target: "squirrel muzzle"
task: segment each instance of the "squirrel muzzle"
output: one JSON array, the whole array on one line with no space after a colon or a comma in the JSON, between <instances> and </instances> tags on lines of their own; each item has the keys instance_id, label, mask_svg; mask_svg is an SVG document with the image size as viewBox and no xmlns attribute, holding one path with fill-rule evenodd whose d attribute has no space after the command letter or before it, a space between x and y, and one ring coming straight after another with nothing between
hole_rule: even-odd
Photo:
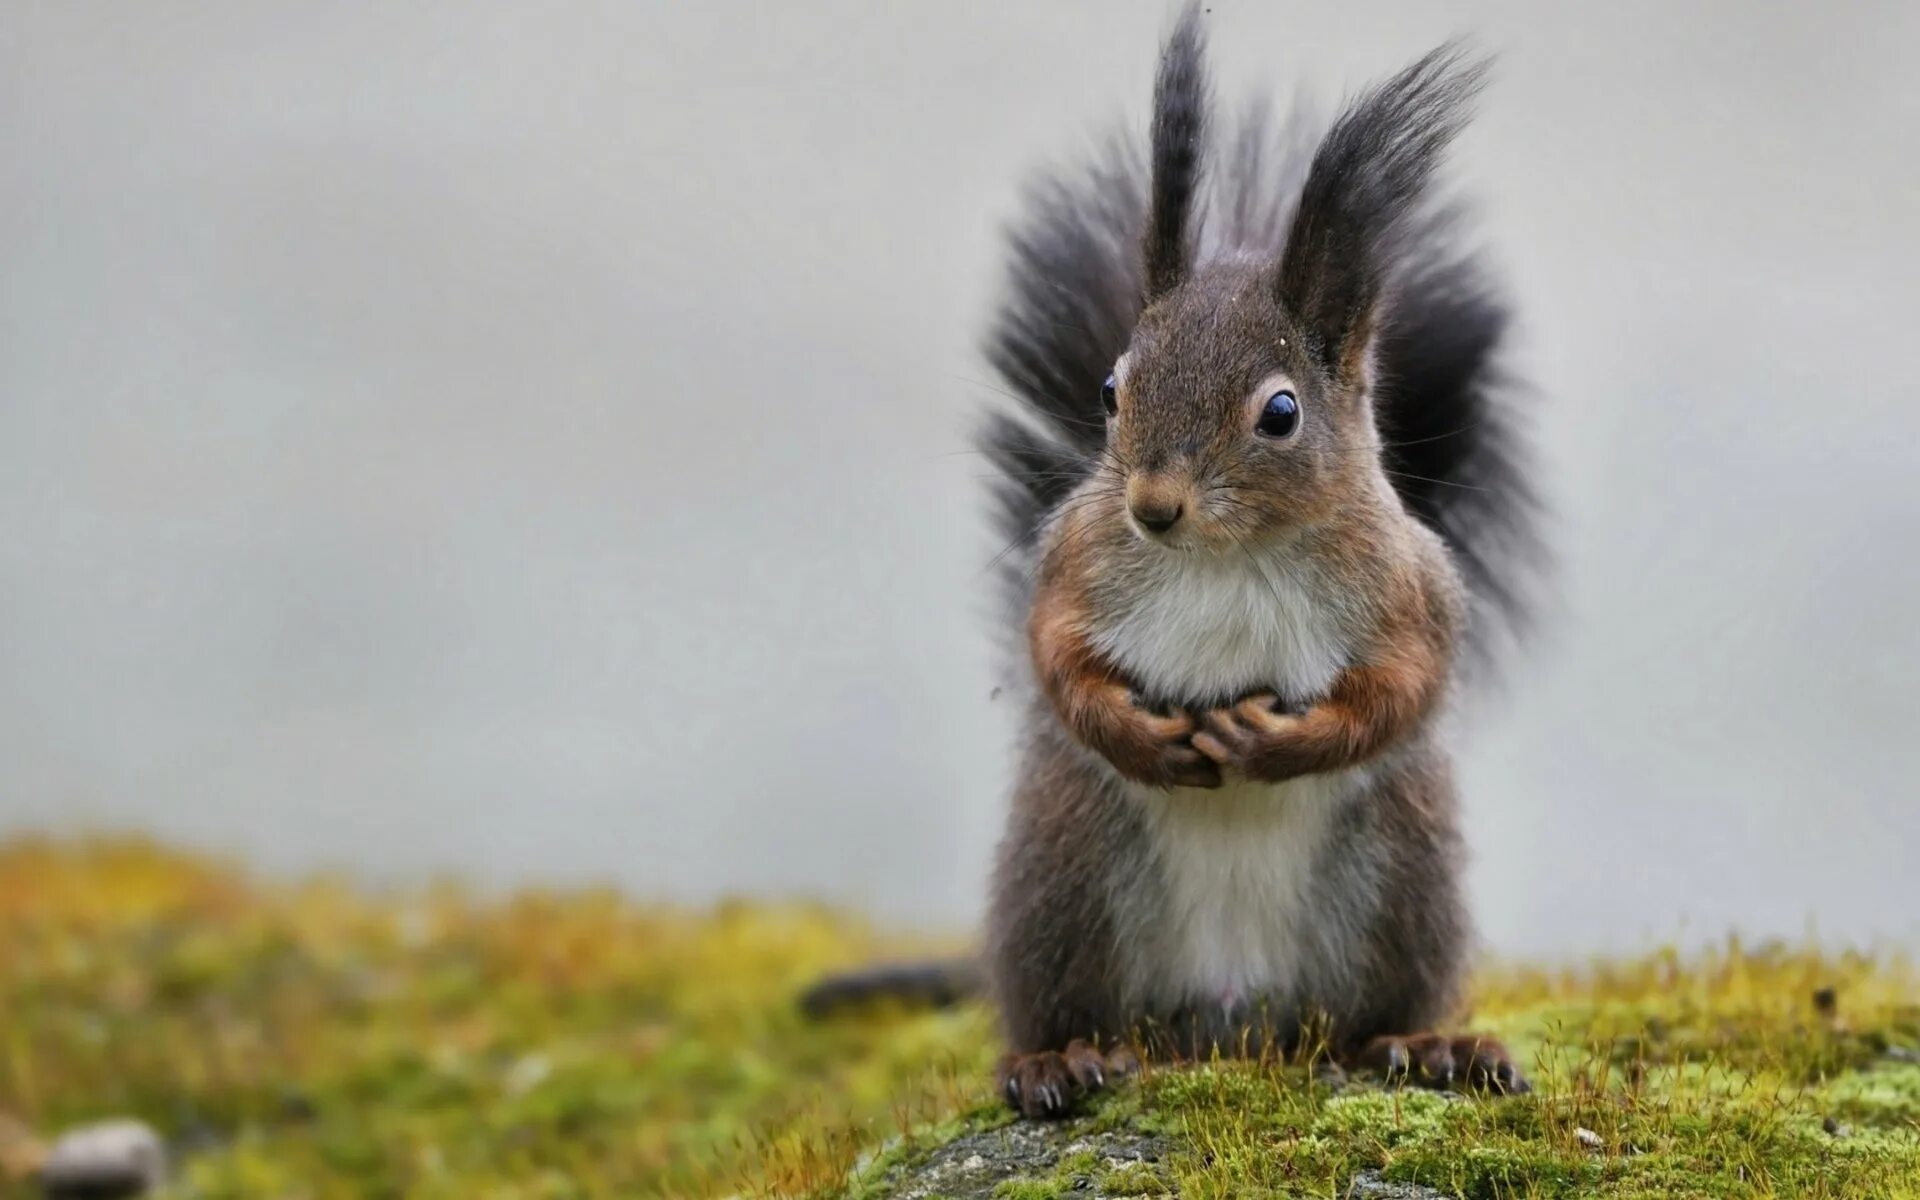
<instances>
[{"instance_id":1,"label":"squirrel muzzle","mask_svg":"<svg viewBox=\"0 0 1920 1200\"><path fill-rule=\"evenodd\" d=\"M1157 537L1171 533L1192 508L1192 483L1169 472L1135 473L1127 481L1126 496L1129 512L1136 524L1150 536Z\"/></svg>"}]
</instances>

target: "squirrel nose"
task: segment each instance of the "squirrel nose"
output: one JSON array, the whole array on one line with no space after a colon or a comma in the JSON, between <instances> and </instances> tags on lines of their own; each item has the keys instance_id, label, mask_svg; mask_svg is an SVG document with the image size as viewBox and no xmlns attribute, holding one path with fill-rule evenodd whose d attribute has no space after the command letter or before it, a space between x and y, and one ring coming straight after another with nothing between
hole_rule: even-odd
<instances>
[{"instance_id":1,"label":"squirrel nose","mask_svg":"<svg viewBox=\"0 0 1920 1200\"><path fill-rule=\"evenodd\" d=\"M1172 529L1182 516L1183 506L1177 499L1162 497L1140 496L1130 499L1129 507L1132 515L1137 522L1152 533L1160 534Z\"/></svg>"},{"instance_id":2,"label":"squirrel nose","mask_svg":"<svg viewBox=\"0 0 1920 1200\"><path fill-rule=\"evenodd\" d=\"M1135 476L1127 482L1127 502L1131 514L1141 527L1154 534L1164 534L1173 528L1183 515L1186 489L1182 483L1164 475L1149 474Z\"/></svg>"}]
</instances>

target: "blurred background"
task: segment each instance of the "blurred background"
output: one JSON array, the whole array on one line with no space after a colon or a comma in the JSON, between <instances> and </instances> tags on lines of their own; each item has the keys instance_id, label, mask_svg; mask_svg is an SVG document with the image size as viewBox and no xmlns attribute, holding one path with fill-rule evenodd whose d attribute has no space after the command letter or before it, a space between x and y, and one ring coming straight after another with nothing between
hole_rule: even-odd
<instances>
[{"instance_id":1,"label":"blurred background","mask_svg":"<svg viewBox=\"0 0 1920 1200\"><path fill-rule=\"evenodd\" d=\"M613 881L634 894L697 903L728 894L823 896L899 925L962 929L976 918L1007 781L1012 713L993 702L982 464L966 453L969 422L996 398L975 352L1021 180L1121 119L1141 125L1169 3L1107 3L329 6L196 2L7 4L0 31L0 831L136 829L289 873L340 867L379 882L447 872L488 883ZM1920 418L1910 359L1920 302L1920 5L1212 3L1220 93L1338 98L1462 31L1500 53L1499 73L1457 161L1524 315L1518 362L1542 392L1538 426L1560 560L1557 599L1506 693L1473 710L1463 767L1480 924L1496 950L1559 957L1734 930L1861 943L1919 933Z\"/></svg>"}]
</instances>

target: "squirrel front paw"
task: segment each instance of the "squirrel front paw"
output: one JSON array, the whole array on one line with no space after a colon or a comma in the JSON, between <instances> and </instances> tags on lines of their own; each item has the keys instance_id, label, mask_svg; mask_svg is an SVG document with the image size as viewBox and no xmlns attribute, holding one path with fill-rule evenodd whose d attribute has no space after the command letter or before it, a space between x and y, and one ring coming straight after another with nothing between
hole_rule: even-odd
<instances>
[{"instance_id":1,"label":"squirrel front paw","mask_svg":"<svg viewBox=\"0 0 1920 1200\"><path fill-rule=\"evenodd\" d=\"M1257 693L1234 704L1207 712L1201 719L1201 729L1191 737L1192 746L1218 767L1234 769L1241 777L1260 782L1280 782L1310 771L1304 741L1306 717L1282 711L1279 697L1272 693Z\"/></svg>"},{"instance_id":2,"label":"squirrel front paw","mask_svg":"<svg viewBox=\"0 0 1920 1200\"><path fill-rule=\"evenodd\" d=\"M1099 698L1097 726L1089 731L1088 742L1126 778L1142 783L1164 787L1217 788L1222 783L1220 766L1191 742L1198 726L1191 714L1179 709L1163 714L1146 707L1130 689L1122 685L1110 685Z\"/></svg>"}]
</instances>

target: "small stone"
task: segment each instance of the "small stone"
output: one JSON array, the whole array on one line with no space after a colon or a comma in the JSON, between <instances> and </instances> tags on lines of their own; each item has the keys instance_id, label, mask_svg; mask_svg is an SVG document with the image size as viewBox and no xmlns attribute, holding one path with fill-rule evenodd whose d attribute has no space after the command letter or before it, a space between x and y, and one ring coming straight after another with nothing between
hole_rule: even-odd
<instances>
[{"instance_id":1,"label":"small stone","mask_svg":"<svg viewBox=\"0 0 1920 1200\"><path fill-rule=\"evenodd\" d=\"M52 1145L39 1169L41 1187L49 1200L99 1200L139 1196L161 1185L166 1171L166 1153L158 1134L143 1122L123 1118L79 1127L62 1134Z\"/></svg>"},{"instance_id":2,"label":"small stone","mask_svg":"<svg viewBox=\"0 0 1920 1200\"><path fill-rule=\"evenodd\" d=\"M1576 1140L1584 1147L1590 1150L1599 1150L1604 1148L1605 1144L1603 1137L1596 1132L1583 1127L1576 1127L1575 1132Z\"/></svg>"},{"instance_id":3,"label":"small stone","mask_svg":"<svg viewBox=\"0 0 1920 1200\"><path fill-rule=\"evenodd\" d=\"M1851 1133L1850 1127L1844 1124L1832 1116L1827 1116L1822 1123L1823 1130L1830 1136L1837 1138L1844 1138Z\"/></svg>"},{"instance_id":4,"label":"small stone","mask_svg":"<svg viewBox=\"0 0 1920 1200\"><path fill-rule=\"evenodd\" d=\"M1884 1053L1884 1057L1891 1061L1903 1063L1920 1063L1920 1050L1911 1047L1895 1046L1887 1049Z\"/></svg>"},{"instance_id":5,"label":"small stone","mask_svg":"<svg viewBox=\"0 0 1920 1200\"><path fill-rule=\"evenodd\" d=\"M1448 1200L1446 1194L1419 1185L1388 1182L1378 1171L1368 1170L1357 1174L1343 1194L1375 1200Z\"/></svg>"}]
</instances>

